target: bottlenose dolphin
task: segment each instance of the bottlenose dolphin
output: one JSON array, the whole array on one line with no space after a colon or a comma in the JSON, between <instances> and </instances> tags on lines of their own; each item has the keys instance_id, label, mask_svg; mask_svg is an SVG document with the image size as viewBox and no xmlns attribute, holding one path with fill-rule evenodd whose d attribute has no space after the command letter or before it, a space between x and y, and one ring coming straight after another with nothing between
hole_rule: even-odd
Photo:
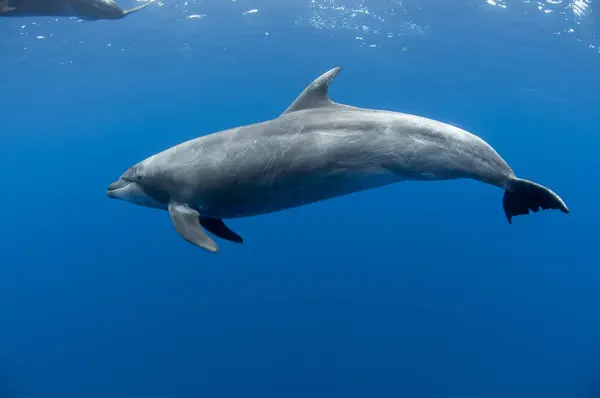
<instances>
[{"instance_id":1,"label":"bottlenose dolphin","mask_svg":"<svg viewBox=\"0 0 600 398\"><path fill-rule=\"evenodd\" d=\"M91 21L105 19L120 19L130 14L138 11L146 7L156 0L150 0L145 4L126 10L122 9L115 1L111 0L0 0L0 17L21 17L40 16L63 17L78 17L84 20Z\"/></svg>"},{"instance_id":2,"label":"bottlenose dolphin","mask_svg":"<svg viewBox=\"0 0 600 398\"><path fill-rule=\"evenodd\" d=\"M413 115L381 110L365 109L333 102L328 95L329 85L341 70L337 66L313 81L289 107L285 112L275 119L206 135L182 143L149 157L130 168L119 179L108 186L107 195L143 206L167 210L178 233L187 241L211 252L219 252L219 247L205 230L224 239L241 243L243 239L227 227L222 220L270 213L406 180L443 180L470 178L504 189L503 209L510 224L513 217L545 209L558 209L565 213L570 212L562 199L548 188L527 180L520 179L492 147L480 138L462 129L437 121Z\"/></svg>"}]
</instances>

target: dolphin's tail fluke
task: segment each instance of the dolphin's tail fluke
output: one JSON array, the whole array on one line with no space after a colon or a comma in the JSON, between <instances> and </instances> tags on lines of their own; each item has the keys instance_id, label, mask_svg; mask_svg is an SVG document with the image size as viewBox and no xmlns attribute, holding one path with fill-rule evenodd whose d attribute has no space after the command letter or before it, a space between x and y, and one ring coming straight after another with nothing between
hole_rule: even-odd
<instances>
[{"instance_id":1,"label":"dolphin's tail fluke","mask_svg":"<svg viewBox=\"0 0 600 398\"><path fill-rule=\"evenodd\" d=\"M545 210L550 209L556 209L568 214L569 210L561 198L555 193L546 187L530 181L513 177L505 185L505 191L503 199L503 207L509 223L512 223L512 217L520 215L527 215L530 211L537 212L541 209Z\"/></svg>"},{"instance_id":2,"label":"dolphin's tail fluke","mask_svg":"<svg viewBox=\"0 0 600 398\"><path fill-rule=\"evenodd\" d=\"M146 3L141 5L124 11L123 13L123 17L141 10L146 7L155 2L155 0L150 0Z\"/></svg>"}]
</instances>

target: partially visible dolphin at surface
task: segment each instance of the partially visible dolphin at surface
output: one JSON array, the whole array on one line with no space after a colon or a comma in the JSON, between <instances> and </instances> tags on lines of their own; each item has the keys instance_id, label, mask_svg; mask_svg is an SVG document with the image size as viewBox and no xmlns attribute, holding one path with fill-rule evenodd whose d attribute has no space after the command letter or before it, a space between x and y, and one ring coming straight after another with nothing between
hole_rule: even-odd
<instances>
[{"instance_id":1,"label":"partially visible dolphin at surface","mask_svg":"<svg viewBox=\"0 0 600 398\"><path fill-rule=\"evenodd\" d=\"M516 216L547 209L557 209L569 214L569 209L558 195L542 185L516 177L514 172L492 147L480 138L455 126L413 115L381 110L365 109L332 102L328 94L328 86L341 70L338 66L313 81L289 107L285 112L275 119L206 135L182 143L151 156L128 169L119 179L108 186L107 195L143 206L167 210L177 232L187 241L211 252L219 252L219 247L206 231L226 240L241 243L242 238L226 226L223 220L271 213L406 180L430 181L469 178L504 189L503 208L509 223Z\"/></svg>"},{"instance_id":2,"label":"partially visible dolphin at surface","mask_svg":"<svg viewBox=\"0 0 600 398\"><path fill-rule=\"evenodd\" d=\"M120 19L130 14L138 11L146 7L156 0L150 0L144 4L127 10L122 9L115 1L111 0L0 0L0 17L24 17L39 16L62 17L77 17L85 20L92 21L106 19Z\"/></svg>"}]
</instances>

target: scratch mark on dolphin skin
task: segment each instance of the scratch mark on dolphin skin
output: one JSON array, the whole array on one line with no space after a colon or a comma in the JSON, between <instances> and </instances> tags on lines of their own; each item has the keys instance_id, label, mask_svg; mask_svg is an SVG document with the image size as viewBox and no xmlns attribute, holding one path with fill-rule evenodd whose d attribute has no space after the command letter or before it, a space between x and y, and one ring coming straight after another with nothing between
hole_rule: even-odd
<instances>
[{"instance_id":1,"label":"scratch mark on dolphin skin","mask_svg":"<svg viewBox=\"0 0 600 398\"><path fill-rule=\"evenodd\" d=\"M283 149L281 154L280 158L284 158L287 153L290 152L291 148L292 148L292 144L293 144L291 140L288 141L287 149Z\"/></svg>"},{"instance_id":2,"label":"scratch mark on dolphin skin","mask_svg":"<svg viewBox=\"0 0 600 398\"><path fill-rule=\"evenodd\" d=\"M422 140L417 138L412 135L410 135L411 138L418 143L424 145L426 144L425 141Z\"/></svg>"},{"instance_id":3,"label":"scratch mark on dolphin skin","mask_svg":"<svg viewBox=\"0 0 600 398\"><path fill-rule=\"evenodd\" d=\"M339 137L356 136L361 135L358 133L350 133L346 131L341 132L339 133L335 133L320 131L316 132L321 135L334 137L339 138Z\"/></svg>"},{"instance_id":4,"label":"scratch mark on dolphin skin","mask_svg":"<svg viewBox=\"0 0 600 398\"><path fill-rule=\"evenodd\" d=\"M237 160L244 157L249 152L249 148L247 148L242 152L238 153L229 159L229 163L232 164Z\"/></svg>"},{"instance_id":5,"label":"scratch mark on dolphin skin","mask_svg":"<svg viewBox=\"0 0 600 398\"><path fill-rule=\"evenodd\" d=\"M201 153L202 153L204 148L202 147L200 147L195 153L192 159L193 163L199 163L202 159L197 160Z\"/></svg>"}]
</instances>

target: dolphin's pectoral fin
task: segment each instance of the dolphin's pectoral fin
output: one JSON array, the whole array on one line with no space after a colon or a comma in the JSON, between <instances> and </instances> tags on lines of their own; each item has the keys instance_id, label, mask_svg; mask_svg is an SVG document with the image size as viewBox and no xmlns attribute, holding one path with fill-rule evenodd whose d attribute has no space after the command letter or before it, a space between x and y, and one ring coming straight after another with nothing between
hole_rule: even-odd
<instances>
[{"instance_id":1,"label":"dolphin's pectoral fin","mask_svg":"<svg viewBox=\"0 0 600 398\"><path fill-rule=\"evenodd\" d=\"M129 15L130 14L141 10L146 7L155 2L155 0L151 0L146 3L142 5L126 10L123 12L123 16Z\"/></svg>"},{"instance_id":2,"label":"dolphin's pectoral fin","mask_svg":"<svg viewBox=\"0 0 600 398\"><path fill-rule=\"evenodd\" d=\"M168 209L171 219L177 232L187 241L199 247L211 252L217 252L220 250L218 246L207 234L200 223L200 217L197 211L186 206L175 202L169 202Z\"/></svg>"},{"instance_id":3,"label":"dolphin's pectoral fin","mask_svg":"<svg viewBox=\"0 0 600 398\"><path fill-rule=\"evenodd\" d=\"M305 109L309 109L331 105L335 104L330 98L328 94L328 89L329 85L341 71L341 67L336 67L326 72L312 82L297 98L287 109L282 115L293 112Z\"/></svg>"},{"instance_id":4,"label":"dolphin's pectoral fin","mask_svg":"<svg viewBox=\"0 0 600 398\"><path fill-rule=\"evenodd\" d=\"M222 219L218 218L214 218L204 217L200 216L200 224L208 231L216 236L229 241L236 243L243 243L243 238L234 232L226 226Z\"/></svg>"},{"instance_id":5,"label":"dolphin's pectoral fin","mask_svg":"<svg viewBox=\"0 0 600 398\"><path fill-rule=\"evenodd\" d=\"M16 10L16 7L9 6L8 4L8 0L0 0L0 13L5 13L10 12Z\"/></svg>"}]
</instances>

